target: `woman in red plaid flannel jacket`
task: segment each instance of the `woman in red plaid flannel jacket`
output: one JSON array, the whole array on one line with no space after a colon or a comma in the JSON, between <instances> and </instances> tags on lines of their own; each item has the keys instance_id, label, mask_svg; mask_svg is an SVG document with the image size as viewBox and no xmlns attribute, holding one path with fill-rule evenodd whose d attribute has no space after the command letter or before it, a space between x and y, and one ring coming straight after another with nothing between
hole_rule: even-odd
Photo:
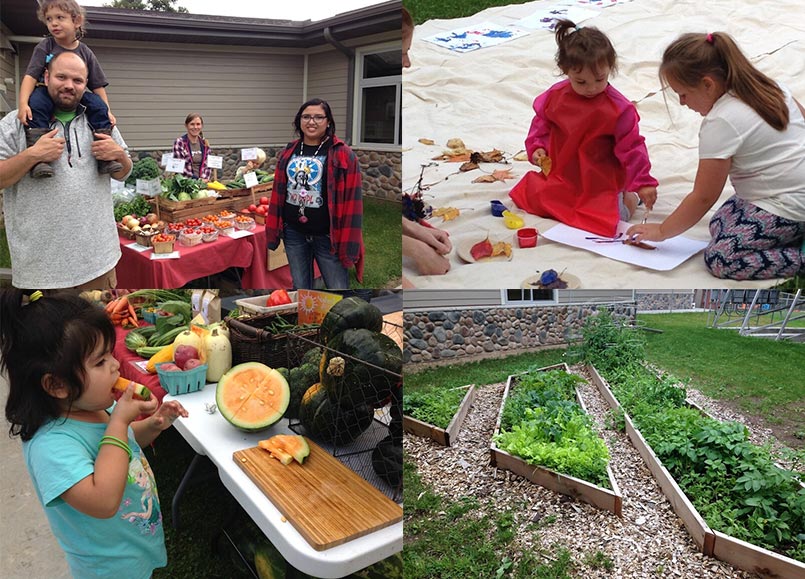
<instances>
[{"instance_id":1,"label":"woman in red plaid flannel jacket","mask_svg":"<svg viewBox=\"0 0 805 579\"><path fill-rule=\"evenodd\" d=\"M359 282L363 279L364 246L362 235L362 182L359 163L353 151L335 135L335 123L328 103L320 99L311 99L301 106L292 124L300 138L292 142L280 153L275 171L272 193L266 221L266 230L269 249L276 249L283 239L295 289L311 288L313 283L313 262L314 258L328 289L344 289L349 287L349 270L354 266Z\"/></svg>"}]
</instances>

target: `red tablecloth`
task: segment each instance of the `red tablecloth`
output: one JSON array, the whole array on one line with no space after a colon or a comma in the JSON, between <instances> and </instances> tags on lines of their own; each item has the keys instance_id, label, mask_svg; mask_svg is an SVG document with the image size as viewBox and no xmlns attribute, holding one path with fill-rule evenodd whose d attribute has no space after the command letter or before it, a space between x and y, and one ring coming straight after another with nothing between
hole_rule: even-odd
<instances>
[{"instance_id":1,"label":"red tablecloth","mask_svg":"<svg viewBox=\"0 0 805 579\"><path fill-rule=\"evenodd\" d=\"M179 288L192 280L218 273L232 266L245 268L241 280L243 289L290 289L292 285L289 265L268 272L265 226L257 225L250 235L236 239L221 235L215 242L188 247L176 243L175 247L180 253L180 259L169 259L151 260L153 249L139 252L126 247L134 241L120 237L122 256L116 267L117 285L122 288Z\"/></svg>"},{"instance_id":2,"label":"red tablecloth","mask_svg":"<svg viewBox=\"0 0 805 579\"><path fill-rule=\"evenodd\" d=\"M125 345L124 341L128 331L116 325L116 342L113 354L120 364L120 374L124 377L146 386L158 399L161 402L166 393L160 384L158 376L155 374L143 373L135 366L130 362L136 362L144 360L140 356L128 350Z\"/></svg>"}]
</instances>

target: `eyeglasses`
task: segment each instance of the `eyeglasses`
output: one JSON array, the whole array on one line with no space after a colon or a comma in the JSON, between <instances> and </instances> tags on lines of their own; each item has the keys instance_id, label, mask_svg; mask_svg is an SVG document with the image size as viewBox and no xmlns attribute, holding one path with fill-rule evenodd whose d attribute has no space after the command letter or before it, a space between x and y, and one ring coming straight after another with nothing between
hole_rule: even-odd
<instances>
[{"instance_id":1,"label":"eyeglasses","mask_svg":"<svg viewBox=\"0 0 805 579\"><path fill-rule=\"evenodd\" d=\"M304 122L314 121L316 123L320 123L326 120L328 118L324 115L312 115L304 114L299 118Z\"/></svg>"}]
</instances>

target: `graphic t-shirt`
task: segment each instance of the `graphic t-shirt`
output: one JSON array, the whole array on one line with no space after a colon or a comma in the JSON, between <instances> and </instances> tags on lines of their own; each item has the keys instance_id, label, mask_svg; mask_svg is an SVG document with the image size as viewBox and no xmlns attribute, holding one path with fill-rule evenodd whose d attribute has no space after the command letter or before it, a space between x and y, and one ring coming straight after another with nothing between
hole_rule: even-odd
<instances>
[{"instance_id":1,"label":"graphic t-shirt","mask_svg":"<svg viewBox=\"0 0 805 579\"><path fill-rule=\"evenodd\" d=\"M287 179L287 192L283 212L283 221L300 232L309 235L325 235L329 233L330 228L327 198L327 155L330 144L329 139L320 145L301 145L301 153L298 148L289 161L286 169Z\"/></svg>"},{"instance_id":2,"label":"graphic t-shirt","mask_svg":"<svg viewBox=\"0 0 805 579\"><path fill-rule=\"evenodd\" d=\"M128 444L132 451L124 493L116 515L108 519L95 518L77 511L60 497L63 493L94 472L94 463L99 452L98 444L108 425L104 423L89 423L72 419L59 419L47 423L38 430L32 439L23 443L23 454L38 497L43 506L53 532L65 553L73 577L119 579L123 577L134 579L148 579L155 568L164 567L167 562L160 505L153 473L145 456L135 439L132 429L128 429Z\"/></svg>"}]
</instances>

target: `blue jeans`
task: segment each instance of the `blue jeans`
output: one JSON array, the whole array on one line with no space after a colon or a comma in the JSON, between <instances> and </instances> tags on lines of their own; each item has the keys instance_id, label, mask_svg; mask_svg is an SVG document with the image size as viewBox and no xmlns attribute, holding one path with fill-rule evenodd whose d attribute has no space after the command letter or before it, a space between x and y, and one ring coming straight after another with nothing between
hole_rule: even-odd
<instances>
[{"instance_id":1,"label":"blue jeans","mask_svg":"<svg viewBox=\"0 0 805 579\"><path fill-rule=\"evenodd\" d=\"M48 92L46 86L36 87L32 93L28 103L33 117L28 124L28 128L49 128L54 109L54 104ZM108 112L108 107L101 97L89 91L85 91L80 102L86 107L86 116L93 129L102 129L111 128Z\"/></svg>"},{"instance_id":2,"label":"blue jeans","mask_svg":"<svg viewBox=\"0 0 805 579\"><path fill-rule=\"evenodd\" d=\"M331 240L329 235L306 235L286 224L283 229L283 238L292 276L293 289L313 289L313 263L314 257L322 276L327 289L349 289L349 270L342 265L338 257L330 253Z\"/></svg>"}]
</instances>

